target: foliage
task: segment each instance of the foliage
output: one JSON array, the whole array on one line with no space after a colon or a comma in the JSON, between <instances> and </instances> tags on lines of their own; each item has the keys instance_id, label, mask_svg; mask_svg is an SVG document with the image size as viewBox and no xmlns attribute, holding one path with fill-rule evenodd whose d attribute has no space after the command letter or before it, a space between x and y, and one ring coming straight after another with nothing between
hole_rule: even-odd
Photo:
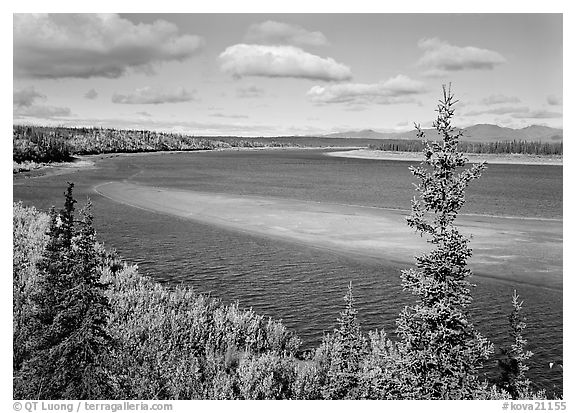
<instances>
[{"instance_id":1,"label":"foliage","mask_svg":"<svg viewBox=\"0 0 576 413\"><path fill-rule=\"evenodd\" d=\"M529 368L525 363L533 354L531 351L525 351L527 340L523 338L522 334L526 326L525 320L521 313L523 302L519 301L519 297L515 290L512 299L512 311L509 316L510 335L513 341L509 349L501 349L502 354L506 357L497 361L501 371L501 374L498 380L498 385L509 393L513 399L526 398L529 393L531 381L525 376Z\"/></svg>"},{"instance_id":2,"label":"foliage","mask_svg":"<svg viewBox=\"0 0 576 413\"><path fill-rule=\"evenodd\" d=\"M414 198L408 224L437 248L416 258L418 268L402 271L403 288L410 291L420 299L416 305L404 309L397 321L398 346L401 372L399 392L403 395L410 395L414 398L437 399L456 399L471 398L478 385L477 374L484 362L492 352L492 345L476 331L468 316L467 309L471 301L469 277L471 273L467 266L467 260L471 255L471 250L468 246L469 239L460 233L454 222L458 212L465 202L464 190L470 181L479 177L485 164L477 164L467 169L463 169L467 160L458 150L458 142L461 135L451 124L455 101L450 90L444 87L444 95L438 106L438 116L434 124L443 141L424 142L424 160L420 167L411 167L411 172L420 180L416 187L420 198ZM419 139L425 139L424 132L416 125Z\"/></svg>"},{"instance_id":3,"label":"foliage","mask_svg":"<svg viewBox=\"0 0 576 413\"><path fill-rule=\"evenodd\" d=\"M111 374L116 378L114 398L129 399L133 398L188 399L236 398L241 397L238 369L244 359L265 353L279 357L293 357L300 347L300 341L285 329L282 324L260 316L249 310L241 310L237 304L225 305L215 299L194 293L192 289L182 286L169 289L139 275L134 267L126 266L115 275L106 270L102 276L111 283L110 299L113 310L110 321L110 329L118 344L114 350Z\"/></svg>"},{"instance_id":4,"label":"foliage","mask_svg":"<svg viewBox=\"0 0 576 413\"><path fill-rule=\"evenodd\" d=\"M13 342L14 346L13 359L13 368L15 372L19 371L23 362L29 355L31 350L28 339L37 328L32 322L32 304L31 297L35 290L38 283L38 275L37 266L48 239L46 233L49 222L49 217L32 207L24 207L21 202L14 204L13 209Z\"/></svg>"},{"instance_id":5,"label":"foliage","mask_svg":"<svg viewBox=\"0 0 576 413\"><path fill-rule=\"evenodd\" d=\"M255 355L244 358L240 361L238 370L240 395L242 399L292 399L292 384L297 373L297 366L294 358L290 357L286 357L272 353L265 353L260 355Z\"/></svg>"},{"instance_id":6,"label":"foliage","mask_svg":"<svg viewBox=\"0 0 576 413\"><path fill-rule=\"evenodd\" d=\"M520 154L543 155L563 155L563 142L538 142L513 139L515 140L502 140L491 142L469 142L463 141L459 142L459 150L465 153L492 154ZM394 151L419 152L423 150L424 144L421 140L387 139L377 143L369 145L369 149L385 151Z\"/></svg>"},{"instance_id":7,"label":"foliage","mask_svg":"<svg viewBox=\"0 0 576 413\"><path fill-rule=\"evenodd\" d=\"M124 153L166 151L174 150L183 151L210 150L226 148L251 148L295 146L289 143L281 143L267 140L265 143L256 139L242 138L207 138L144 130L122 130L99 128L79 128L28 126L13 125L13 161L19 164L26 162L61 162L71 160L73 155L84 155L108 153Z\"/></svg>"},{"instance_id":8,"label":"foliage","mask_svg":"<svg viewBox=\"0 0 576 413\"><path fill-rule=\"evenodd\" d=\"M111 343L111 339L106 330L109 303L104 293L106 286L100 282L90 204L82 212L82 221L74 221L74 200L72 196L73 184L69 184L65 197L65 207L58 213L51 211L48 239L42 258L37 262L38 276L37 288L31 296L33 329L30 343L32 350L30 357L23 361L21 371L21 384L25 392L38 398L91 399L107 394L105 373L102 369L99 360L106 352Z\"/></svg>"},{"instance_id":9,"label":"foliage","mask_svg":"<svg viewBox=\"0 0 576 413\"><path fill-rule=\"evenodd\" d=\"M352 293L352 284L350 283L348 288L348 292L344 298L346 305L338 319L339 327L335 330L333 340L328 339L326 348L329 349L327 360L328 363L327 368L326 387L323 393L324 398L331 399L337 399L356 398L355 390L358 387L359 375L362 360L366 352L366 340L360 329L360 326L357 320L357 311L354 305L354 299Z\"/></svg>"}]
</instances>

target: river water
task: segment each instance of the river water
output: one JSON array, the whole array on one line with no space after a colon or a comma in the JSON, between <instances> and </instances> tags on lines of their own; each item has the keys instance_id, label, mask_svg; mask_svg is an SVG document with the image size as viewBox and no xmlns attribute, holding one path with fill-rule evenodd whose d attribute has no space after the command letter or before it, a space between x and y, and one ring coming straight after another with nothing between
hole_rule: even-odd
<instances>
[{"instance_id":1,"label":"river water","mask_svg":"<svg viewBox=\"0 0 576 413\"><path fill-rule=\"evenodd\" d=\"M414 193L407 162L339 158L326 156L322 150L266 150L262 151L230 151L95 157L97 168L82 170L74 173L31 178L21 175L14 178L14 199L45 210L52 205L61 206L67 180L75 183L75 196L81 205L88 196L94 204L95 223L99 239L130 261L138 264L141 272L169 285L182 283L227 302L239 301L241 306L281 320L303 339L305 348L311 348L319 343L323 334L334 329L348 283L352 281L362 327L367 330L381 328L393 336L396 316L404 306L413 302L413 298L402 291L400 283L400 264L364 258L224 229L193 221L133 208L102 197L92 188L104 182L124 180L138 184L207 192L284 198L351 205L372 206L408 210ZM531 378L540 386L552 390L562 390L562 371L548 369L548 362L562 360L562 290L543 281L538 285L504 281L488 277L474 276L472 318L481 332L495 343L496 351L507 343L506 329L512 291L516 289L524 301L528 327L525 335L534 354L531 363ZM469 188L464 213L562 220L562 166L498 165L489 166L480 180L472 182Z\"/></svg>"}]
</instances>

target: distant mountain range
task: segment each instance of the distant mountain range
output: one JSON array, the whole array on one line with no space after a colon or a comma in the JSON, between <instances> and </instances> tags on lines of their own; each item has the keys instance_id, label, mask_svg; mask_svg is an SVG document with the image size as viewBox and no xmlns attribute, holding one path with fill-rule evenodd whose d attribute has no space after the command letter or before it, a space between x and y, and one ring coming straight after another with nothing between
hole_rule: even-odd
<instances>
[{"instance_id":1,"label":"distant mountain range","mask_svg":"<svg viewBox=\"0 0 576 413\"><path fill-rule=\"evenodd\" d=\"M489 124L478 124L461 129L463 133L462 141L477 142L508 141L517 140L521 140L547 142L562 142L563 138L563 129L552 128L545 126L533 125L520 129L515 129ZM364 130L340 132L323 135L324 137L337 138L353 138L376 139L416 139L416 129L405 132L379 132L369 129ZM423 129L428 139L436 139L439 137L435 129Z\"/></svg>"}]
</instances>

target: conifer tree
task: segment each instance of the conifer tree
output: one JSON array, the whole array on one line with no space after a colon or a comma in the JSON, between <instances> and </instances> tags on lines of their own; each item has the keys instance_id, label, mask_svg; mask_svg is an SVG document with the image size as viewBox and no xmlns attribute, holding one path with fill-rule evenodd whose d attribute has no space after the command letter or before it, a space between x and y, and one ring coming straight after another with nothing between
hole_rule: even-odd
<instances>
[{"instance_id":1,"label":"conifer tree","mask_svg":"<svg viewBox=\"0 0 576 413\"><path fill-rule=\"evenodd\" d=\"M43 258L38 267L40 274L39 288L33 299L36 307L35 316L40 327L34 345L34 357L24 363L23 370L24 385L27 393L26 398L55 399L86 399L105 398L109 395L106 374L100 366L111 344L111 338L107 331L107 319L110 307L105 291L106 286L100 282L99 264L95 248L96 242L89 202L82 212L82 220L75 227L74 214L73 184L68 184L64 209L58 215L52 209L49 233L49 239Z\"/></svg>"},{"instance_id":2,"label":"conifer tree","mask_svg":"<svg viewBox=\"0 0 576 413\"><path fill-rule=\"evenodd\" d=\"M39 290L35 293L33 298L36 303L37 317L43 327L50 326L53 322L58 306L61 302L62 294L70 288L71 278L71 269L73 264L72 245L75 203L72 194L74 184L69 182L65 195L64 207L58 214L53 206L50 211L50 222L48 232L48 241L42 258L38 264L38 270L42 275L39 281ZM39 339L47 343L37 343L41 348L45 345L50 346L54 343L48 331Z\"/></svg>"},{"instance_id":3,"label":"conifer tree","mask_svg":"<svg viewBox=\"0 0 576 413\"><path fill-rule=\"evenodd\" d=\"M523 398L529 393L531 382L525 375L529 369L525 363L534 353L524 350L528 340L523 338L522 334L526 326L525 319L521 314L523 302L519 301L519 297L515 289L512 298L512 303L513 309L509 316L510 335L513 341L510 348L501 350L505 358L498 361L501 372L500 376L498 380L498 385L509 393L515 399Z\"/></svg>"},{"instance_id":4,"label":"conifer tree","mask_svg":"<svg viewBox=\"0 0 576 413\"><path fill-rule=\"evenodd\" d=\"M415 258L417 269L402 270L402 287L418 297L419 302L404 309L397 322L399 360L398 397L432 399L473 398L478 383L477 372L492 351L492 345L476 331L468 316L467 309L471 301L471 284L468 280L472 272L467 267L467 261L471 254L468 238L460 233L454 222L458 212L465 202L465 189L471 180L478 178L486 165L480 163L464 169L467 160L458 149L458 142L461 135L451 124L455 101L450 89L443 86L443 99L439 101L437 118L434 125L442 140L428 142L422 129L417 125L418 138L424 141L424 160L419 167L410 167L411 172L420 181L416 186L418 197L413 198L411 215L407 218L408 224L436 248Z\"/></svg>"},{"instance_id":5,"label":"conifer tree","mask_svg":"<svg viewBox=\"0 0 576 413\"><path fill-rule=\"evenodd\" d=\"M360 378L361 363L366 351L366 340L361 331L359 323L357 319L357 311L354 305L354 300L352 292L352 283L350 282L347 293L344 298L346 304L345 309L341 311L338 320L339 326L334 333L334 345L330 369L328 373L328 382L327 391L325 397L333 399L355 398L355 393L357 389Z\"/></svg>"}]
</instances>

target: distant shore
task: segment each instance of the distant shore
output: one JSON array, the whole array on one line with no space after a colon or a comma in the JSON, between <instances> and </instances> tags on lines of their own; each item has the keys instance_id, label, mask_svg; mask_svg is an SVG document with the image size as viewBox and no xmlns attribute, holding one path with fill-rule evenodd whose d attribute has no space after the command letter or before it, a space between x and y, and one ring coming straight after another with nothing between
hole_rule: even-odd
<instances>
[{"instance_id":1,"label":"distant shore","mask_svg":"<svg viewBox=\"0 0 576 413\"><path fill-rule=\"evenodd\" d=\"M27 177L32 177L51 176L75 172L82 169L91 168L96 167L96 161L101 159L121 157L126 157L159 155L178 153L198 153L228 151L252 151L275 150L314 149L328 149L319 147L308 147L287 146L283 147L238 147L207 149L191 150L148 151L134 152L114 152L85 155L76 155L73 160L66 162L44 162L40 163L30 162L19 163L13 162L13 176L26 174ZM345 149L354 149L354 147L350 147Z\"/></svg>"},{"instance_id":2,"label":"distant shore","mask_svg":"<svg viewBox=\"0 0 576 413\"><path fill-rule=\"evenodd\" d=\"M471 163L477 163L485 161L489 164L496 164L557 165L561 166L563 162L563 156L541 155L517 154L465 154ZM355 149L353 150L348 150L331 152L327 152L326 155L337 157L365 159L380 160L413 161L418 161L422 160L422 152L401 152L385 151L365 149Z\"/></svg>"}]
</instances>

